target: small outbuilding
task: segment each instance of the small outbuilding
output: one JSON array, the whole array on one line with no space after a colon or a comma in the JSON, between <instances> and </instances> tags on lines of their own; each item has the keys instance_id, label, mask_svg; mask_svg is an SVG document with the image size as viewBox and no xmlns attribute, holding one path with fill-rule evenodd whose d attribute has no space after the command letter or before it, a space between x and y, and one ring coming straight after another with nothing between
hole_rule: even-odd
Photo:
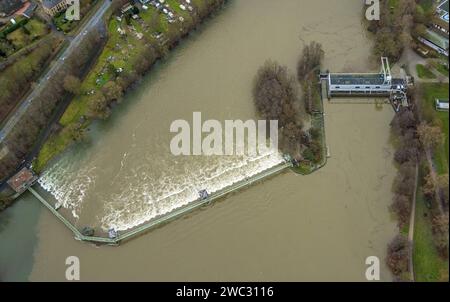
<instances>
[{"instance_id":1,"label":"small outbuilding","mask_svg":"<svg viewBox=\"0 0 450 302\"><path fill-rule=\"evenodd\" d=\"M449 100L436 99L436 110L439 111L449 111Z\"/></svg>"},{"instance_id":2,"label":"small outbuilding","mask_svg":"<svg viewBox=\"0 0 450 302\"><path fill-rule=\"evenodd\" d=\"M7 181L8 185L17 193L22 193L26 190L36 182L38 178L36 174L30 169L26 167L25 167L20 170L20 171Z\"/></svg>"}]
</instances>

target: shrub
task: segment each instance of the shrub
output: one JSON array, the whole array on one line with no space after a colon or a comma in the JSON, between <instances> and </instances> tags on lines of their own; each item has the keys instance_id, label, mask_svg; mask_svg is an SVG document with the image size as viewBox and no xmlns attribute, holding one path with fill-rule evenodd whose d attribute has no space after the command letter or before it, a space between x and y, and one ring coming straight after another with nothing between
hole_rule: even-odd
<instances>
[{"instance_id":1,"label":"shrub","mask_svg":"<svg viewBox=\"0 0 450 302\"><path fill-rule=\"evenodd\" d=\"M403 235L398 235L389 243L387 251L387 264L390 269L395 276L401 279L404 279L404 274L408 272L409 260L409 251L410 245L408 241Z\"/></svg>"}]
</instances>

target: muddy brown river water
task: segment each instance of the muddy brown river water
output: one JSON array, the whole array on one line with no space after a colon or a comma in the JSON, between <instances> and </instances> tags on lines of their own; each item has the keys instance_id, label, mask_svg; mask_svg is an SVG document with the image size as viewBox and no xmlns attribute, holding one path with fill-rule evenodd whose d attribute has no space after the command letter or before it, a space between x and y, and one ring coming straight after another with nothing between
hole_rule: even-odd
<instances>
[{"instance_id":1,"label":"muddy brown river water","mask_svg":"<svg viewBox=\"0 0 450 302\"><path fill-rule=\"evenodd\" d=\"M67 215L72 215L78 226L89 225L105 229L113 226L122 231L196 198L198 188L216 190L276 164L281 160L278 154L272 153L256 158L234 157L174 157L169 150L171 122L176 119L191 120L193 111L200 111L205 119L255 119L251 91L254 74L266 59L273 59L295 70L296 62L303 45L313 40L321 42L326 54L324 65L328 69L338 71L369 71L368 59L371 46L361 23L362 1L356 0L234 0L225 9L172 53L166 62L161 64L147 76L135 91L129 93L108 121L93 125L88 142L74 147L49 167L40 183L63 205ZM366 257L378 256L382 261L381 280L392 280L384 262L387 242L394 236L396 227L388 208L392 197L391 188L395 172L392 160L393 149L389 141L389 123L395 113L387 104L380 110L372 104L325 104L326 131L331 157L323 169L309 176L302 176L287 172L229 196L212 205L192 213L118 247L97 247L74 240L70 232L46 210L40 211L38 223L30 230L36 237L28 278L33 281L48 280L65 280L65 259L69 256L79 256L81 264L81 279L85 281L116 280L179 281L273 280L286 281L365 281ZM27 193L20 203L38 203L31 195ZM15 279L14 273L7 278Z\"/></svg>"}]
</instances>

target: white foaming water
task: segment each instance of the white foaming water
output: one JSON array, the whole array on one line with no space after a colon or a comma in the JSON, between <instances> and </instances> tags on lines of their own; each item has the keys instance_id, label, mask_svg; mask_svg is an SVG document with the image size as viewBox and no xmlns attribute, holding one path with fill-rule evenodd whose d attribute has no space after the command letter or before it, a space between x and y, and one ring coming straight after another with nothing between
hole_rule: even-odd
<instances>
[{"instance_id":1,"label":"white foaming water","mask_svg":"<svg viewBox=\"0 0 450 302\"><path fill-rule=\"evenodd\" d=\"M89 187L95 185L95 179L91 176L96 168L87 166L81 167L77 172L78 177L74 178L70 177L65 177L64 171L70 171L72 167L66 165L72 163L69 161L58 161L52 168L48 170L39 178L38 182L42 188L51 193L62 207L70 209L72 214L75 218L79 218L81 207L87 191Z\"/></svg>"},{"instance_id":2,"label":"white foaming water","mask_svg":"<svg viewBox=\"0 0 450 302\"><path fill-rule=\"evenodd\" d=\"M97 167L95 160L89 165L85 166L71 156L65 156L43 174L39 181L42 187L53 195L62 206L70 210L73 216L78 219L88 214L93 220L90 225L96 225L105 230L113 227L117 230L125 230L142 224L154 218L167 213L198 199L198 191L205 189L210 193L216 192L233 184L264 171L284 161L277 150L270 150L265 154L254 157L243 156L239 157L229 156L174 157L172 162L165 158L153 157L150 165L149 161L125 162L132 154L124 152L118 165L118 170L113 177Z\"/></svg>"}]
</instances>

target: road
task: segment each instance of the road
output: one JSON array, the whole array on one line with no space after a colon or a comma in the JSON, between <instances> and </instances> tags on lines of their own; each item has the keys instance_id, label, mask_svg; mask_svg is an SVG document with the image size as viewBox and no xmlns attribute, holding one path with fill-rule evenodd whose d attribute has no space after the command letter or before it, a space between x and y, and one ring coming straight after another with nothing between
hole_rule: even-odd
<instances>
[{"instance_id":1,"label":"road","mask_svg":"<svg viewBox=\"0 0 450 302\"><path fill-rule=\"evenodd\" d=\"M409 71L410 75L414 77L415 82L426 83L449 83L449 78L444 76L437 71L433 68L429 69L436 75L436 79L423 79L418 76L416 65L419 64L426 66L429 61L439 61L439 59L427 59L420 56L413 50L410 48L406 48L398 65L404 65L408 66Z\"/></svg>"},{"instance_id":2,"label":"road","mask_svg":"<svg viewBox=\"0 0 450 302\"><path fill-rule=\"evenodd\" d=\"M0 131L0 143L2 143L14 127L20 122L21 118L27 110L35 97L39 95L43 89L45 89L47 80L51 79L63 65L65 60L80 44L84 39L86 35L102 22L102 18L113 2L109 0L104 0L103 4L99 8L87 23L85 23L80 30L80 34L70 41L68 46L51 65L47 72L42 76L33 90L23 100L13 113L4 124L4 126Z\"/></svg>"}]
</instances>

